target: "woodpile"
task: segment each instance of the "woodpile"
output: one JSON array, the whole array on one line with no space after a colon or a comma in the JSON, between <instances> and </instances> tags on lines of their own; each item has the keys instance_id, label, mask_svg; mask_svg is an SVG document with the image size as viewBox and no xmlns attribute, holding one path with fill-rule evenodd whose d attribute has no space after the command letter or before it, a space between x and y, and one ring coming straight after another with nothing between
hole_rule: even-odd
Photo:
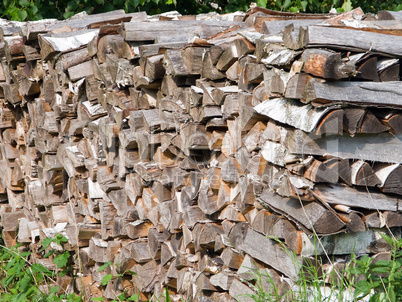
<instances>
[{"instance_id":1,"label":"woodpile","mask_svg":"<svg viewBox=\"0 0 402 302\"><path fill-rule=\"evenodd\" d=\"M119 11L90 16L77 16L65 21L47 20L23 23L2 21L0 49L1 144L0 181L2 239L8 247L21 242L36 255L36 261L43 263L40 240L58 233L66 236L75 260L74 273L82 276L74 281L65 277L57 281L68 291L82 291L88 298L100 296L113 300L120 292L141 293L142 300L158 296L167 288L174 300L180 298L202 301L248 301L244 294L253 292L252 269L268 274L282 292L286 292L298 274L297 262L308 256L327 253L332 259L350 254L372 254L389 251L390 247L377 233L391 228L395 236L400 236L402 224L402 102L401 68L402 22L398 14L382 12L376 16L366 15L359 9L340 15L317 15L282 13L254 7L246 14L183 16L173 13L151 17L142 12L130 14ZM124 275L101 287L102 276L107 273ZM295 260L271 237L276 237L298 255ZM105 273L98 268L108 261L113 263ZM320 237L322 245L314 248L314 235Z\"/></svg>"}]
</instances>

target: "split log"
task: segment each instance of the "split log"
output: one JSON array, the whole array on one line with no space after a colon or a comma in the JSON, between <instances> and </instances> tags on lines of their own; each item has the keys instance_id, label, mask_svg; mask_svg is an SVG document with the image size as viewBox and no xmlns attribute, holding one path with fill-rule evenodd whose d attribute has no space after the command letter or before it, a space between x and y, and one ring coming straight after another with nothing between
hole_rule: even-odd
<instances>
[{"instance_id":1,"label":"split log","mask_svg":"<svg viewBox=\"0 0 402 302\"><path fill-rule=\"evenodd\" d=\"M388 248L380 235L377 232L369 230L369 231L353 233L332 235L323 237L320 239L322 246L319 245L311 239L307 239L305 235L302 233L303 238L308 240L303 240L303 246L301 252L301 256L305 256L324 255L323 246L327 255L345 255L353 253L363 254L368 253L376 253L384 251Z\"/></svg>"},{"instance_id":2,"label":"split log","mask_svg":"<svg viewBox=\"0 0 402 302\"><path fill-rule=\"evenodd\" d=\"M399 81L400 79L400 68L399 59L381 59L383 60L378 60L377 65L377 69L379 77L379 80L383 82L386 81Z\"/></svg>"},{"instance_id":3,"label":"split log","mask_svg":"<svg viewBox=\"0 0 402 302\"><path fill-rule=\"evenodd\" d=\"M98 30L95 29L91 30L84 30L76 32L65 33L55 34L47 34L39 35L39 42L41 49L42 60L48 60L58 53L62 52L66 52L77 49L84 46L90 42L97 34Z\"/></svg>"},{"instance_id":4,"label":"split log","mask_svg":"<svg viewBox=\"0 0 402 302\"><path fill-rule=\"evenodd\" d=\"M126 41L154 41L158 43L163 42L187 42L196 35L205 39L231 27L242 28L244 23L240 22L233 22L229 21L225 23L221 21L202 21L199 20L195 21L161 21L156 23L150 22L135 22L123 23L119 31L119 32ZM165 39L170 36L169 40Z\"/></svg>"},{"instance_id":5,"label":"split log","mask_svg":"<svg viewBox=\"0 0 402 302\"><path fill-rule=\"evenodd\" d=\"M392 39L386 34L378 33L349 29L331 27L309 26L305 34L303 41L304 47L329 47L333 48L360 52L371 51L377 52L393 56L401 56L402 52L394 46L398 44L400 38L402 42L402 37L391 35Z\"/></svg>"},{"instance_id":6,"label":"split log","mask_svg":"<svg viewBox=\"0 0 402 302\"><path fill-rule=\"evenodd\" d=\"M402 159L397 157L400 143L400 137L387 133L383 133L372 135L357 135L354 137L343 136L335 137L327 137L323 138L310 134L308 135L298 130L288 132L286 142L288 152L295 154L323 155L327 154L341 158L358 159L369 161L387 162L394 163L400 163ZM359 153L355 151L359 149Z\"/></svg>"},{"instance_id":7,"label":"split log","mask_svg":"<svg viewBox=\"0 0 402 302\"><path fill-rule=\"evenodd\" d=\"M381 183L377 176L376 176L374 171L369 164L361 160L354 162L351 166L351 177L353 185L368 186L373 187L380 184Z\"/></svg>"},{"instance_id":8,"label":"split log","mask_svg":"<svg viewBox=\"0 0 402 302\"><path fill-rule=\"evenodd\" d=\"M266 264L271 266L275 269L279 271L287 276L292 277L298 274L298 267L294 265L294 261L299 261L296 259L291 259L289 255L285 252L279 244L273 240L265 237L249 227L246 232L243 240L240 246L241 250L248 254L252 257ZM257 245L253 244L256 242L260 243Z\"/></svg>"},{"instance_id":9,"label":"split log","mask_svg":"<svg viewBox=\"0 0 402 302\"><path fill-rule=\"evenodd\" d=\"M140 264L134 265L133 270L135 273L132 278L133 282L138 289L142 292L151 292L154 288L156 282L156 278L158 274L158 271L160 271L160 265L158 265L156 261L153 260L148 262L144 264Z\"/></svg>"},{"instance_id":10,"label":"split log","mask_svg":"<svg viewBox=\"0 0 402 302\"><path fill-rule=\"evenodd\" d=\"M339 232L344 227L344 223L335 215L329 211L323 206L315 202L304 203L296 199L289 199L283 198L276 194L265 190L260 197L260 202L263 204L284 215L292 220L308 229L313 230L320 234L330 234Z\"/></svg>"},{"instance_id":11,"label":"split log","mask_svg":"<svg viewBox=\"0 0 402 302\"><path fill-rule=\"evenodd\" d=\"M402 116L399 112L389 115L391 116L386 116L384 120L381 121L386 125L390 127L392 132L398 134L402 133L401 124L402 126L401 121Z\"/></svg>"},{"instance_id":12,"label":"split log","mask_svg":"<svg viewBox=\"0 0 402 302\"><path fill-rule=\"evenodd\" d=\"M330 107L320 108L315 108L311 106L302 105L300 102L292 100L284 99L270 99L253 108L260 114L265 115L275 120L295 127L310 133L316 127L321 118L322 119L324 115L332 109L334 109Z\"/></svg>"},{"instance_id":13,"label":"split log","mask_svg":"<svg viewBox=\"0 0 402 302\"><path fill-rule=\"evenodd\" d=\"M351 188L345 186L335 185L329 185L317 184L313 191L316 196L325 202L333 205L337 204L344 205L354 208L358 208L380 210L398 211L401 207L401 199L391 197L374 191L366 188L365 189ZM370 194L366 194L368 189Z\"/></svg>"},{"instance_id":14,"label":"split log","mask_svg":"<svg viewBox=\"0 0 402 302\"><path fill-rule=\"evenodd\" d=\"M402 105L397 101L398 95L402 94L402 91L398 82L387 82L383 83L365 82L328 82L310 81L305 88L303 95L307 102L328 103L335 103L344 102L357 105L366 104L364 105L391 107L399 108Z\"/></svg>"},{"instance_id":15,"label":"split log","mask_svg":"<svg viewBox=\"0 0 402 302\"><path fill-rule=\"evenodd\" d=\"M402 195L401 186L400 187L401 179L401 166L398 164L391 165L387 164L379 164L374 167L376 175L380 181L380 187L383 192L393 193L397 194Z\"/></svg>"},{"instance_id":16,"label":"split log","mask_svg":"<svg viewBox=\"0 0 402 302\"><path fill-rule=\"evenodd\" d=\"M273 20L263 22L261 27L260 32L267 35L279 35L283 32L284 28L292 24L295 32L299 32L299 27L307 28L307 27L312 25L316 25L322 22L324 19L285 19L273 18Z\"/></svg>"},{"instance_id":17,"label":"split log","mask_svg":"<svg viewBox=\"0 0 402 302\"><path fill-rule=\"evenodd\" d=\"M306 73L326 79L337 79L346 78L352 75L356 72L353 68L349 68L341 59L341 57L339 53L318 49L308 49L303 52L301 60L304 64L303 69Z\"/></svg>"}]
</instances>

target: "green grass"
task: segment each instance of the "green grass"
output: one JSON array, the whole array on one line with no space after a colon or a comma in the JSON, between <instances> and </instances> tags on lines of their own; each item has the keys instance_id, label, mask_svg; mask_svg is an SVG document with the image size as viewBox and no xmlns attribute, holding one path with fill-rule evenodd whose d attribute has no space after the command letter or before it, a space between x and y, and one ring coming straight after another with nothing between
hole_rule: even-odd
<instances>
[{"instance_id":1,"label":"green grass","mask_svg":"<svg viewBox=\"0 0 402 302\"><path fill-rule=\"evenodd\" d=\"M391 246L390 260L377 260L367 255L359 257L352 252L349 263L342 268L334 268L330 271L323 269L324 265L324 261L316 255L314 259L304 258L304 263L300 264L297 259L295 254L283 245L287 252L291 254L294 260L294 264L299 266L300 270L297 280L290 280L289 290L283 294L279 294L280 290L278 285L268 273L263 273L259 270L253 269L251 271L254 275L253 282L247 282L250 287L255 291L255 294L244 295L244 298L252 299L257 302L268 301L310 301L314 302L335 301L346 301L395 302L402 301L402 239L398 239L392 236L380 233L384 240Z\"/></svg>"},{"instance_id":2,"label":"green grass","mask_svg":"<svg viewBox=\"0 0 402 302\"><path fill-rule=\"evenodd\" d=\"M249 294L237 298L257 301L311 301L315 302L334 301L365 301L376 302L389 301L393 302L402 301L402 240L385 234L380 234L391 247L389 260L377 260L367 255L359 256L352 253L347 265L336 267L332 265L332 270L324 269L324 260L316 255L313 259L305 258L302 264L297 260L296 255L285 247L283 243L278 240L294 260L294 265L298 265L300 272L296 281L288 279L287 291L278 286L278 280L274 280L267 269L249 269L253 275L252 281L243 281L254 290L255 294ZM25 301L52 302L78 302L85 301L84 296L73 293L67 293L57 285L56 279L66 274L73 276L72 257L69 252L63 250L59 251L50 248L51 242L63 246L67 239L59 235L54 238L42 241L42 248L39 252L44 253L43 257L51 257L57 268L54 272L40 264L30 262L31 253L20 244L10 248L0 245L0 301L20 302ZM128 295L124 292L116 296L114 302L123 301L139 301L140 294ZM105 286L113 279L123 277L108 274L103 277L101 286ZM172 301L166 288L161 300L168 302ZM112 263L107 263L99 268L100 271L105 270ZM105 301L103 297L91 299L91 301ZM334 262L330 261L330 267Z\"/></svg>"}]
</instances>

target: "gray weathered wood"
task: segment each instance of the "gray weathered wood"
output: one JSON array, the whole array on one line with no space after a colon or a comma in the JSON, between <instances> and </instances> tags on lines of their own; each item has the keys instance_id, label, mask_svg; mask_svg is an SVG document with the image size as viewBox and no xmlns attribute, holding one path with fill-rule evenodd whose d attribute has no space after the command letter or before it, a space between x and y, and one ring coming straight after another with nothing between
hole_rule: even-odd
<instances>
[{"instance_id":1,"label":"gray weathered wood","mask_svg":"<svg viewBox=\"0 0 402 302\"><path fill-rule=\"evenodd\" d=\"M56 53L65 52L77 49L86 45L97 35L99 29L93 29L91 30L84 30L80 31L63 33L55 34L43 34L39 35L39 42L41 49L42 59L46 60L50 58L56 54Z\"/></svg>"},{"instance_id":2,"label":"gray weathered wood","mask_svg":"<svg viewBox=\"0 0 402 302\"><path fill-rule=\"evenodd\" d=\"M260 104L254 107L254 108L259 114L268 116L270 118L282 123L287 124L307 132L311 132L317 125L322 117L328 112L333 109L333 107L315 108L310 105L304 105L298 101L289 99L276 98L267 100Z\"/></svg>"},{"instance_id":3,"label":"gray weathered wood","mask_svg":"<svg viewBox=\"0 0 402 302\"><path fill-rule=\"evenodd\" d=\"M379 11L378 14L378 19L381 20L402 20L402 12L400 11Z\"/></svg>"},{"instance_id":4,"label":"gray weathered wood","mask_svg":"<svg viewBox=\"0 0 402 302\"><path fill-rule=\"evenodd\" d=\"M307 102L326 103L346 103L367 106L376 106L402 108L402 86L400 81L375 83L376 82L346 82L342 81L332 82L325 82L310 80L306 86L303 95Z\"/></svg>"},{"instance_id":5,"label":"gray weathered wood","mask_svg":"<svg viewBox=\"0 0 402 302\"><path fill-rule=\"evenodd\" d=\"M298 274L299 267L297 264L298 259L292 259L290 255L285 251L283 249L281 245L273 240L266 237L249 227L246 232L244 239L240 246L241 250L248 254L252 257L269 265L289 277L296 277Z\"/></svg>"},{"instance_id":6,"label":"gray weathered wood","mask_svg":"<svg viewBox=\"0 0 402 302\"><path fill-rule=\"evenodd\" d=\"M263 205L267 206L291 219L296 223L310 230L314 230L319 234L329 234L338 232L345 226L337 216L333 214L320 204L316 202L311 202L305 203L300 200L291 198L284 198L268 190L264 190L263 194L258 198Z\"/></svg>"},{"instance_id":7,"label":"gray weathered wood","mask_svg":"<svg viewBox=\"0 0 402 302\"><path fill-rule=\"evenodd\" d=\"M301 254L301 256L307 256L324 255L323 246L326 254L333 255L347 255L352 253L359 254L368 254L388 251L388 246L381 242L382 238L377 231L369 230L364 232L360 232L343 234L338 234L322 237L321 242L322 246L316 242L312 238L308 238L305 234L302 234L303 240L303 244Z\"/></svg>"},{"instance_id":8,"label":"gray weathered wood","mask_svg":"<svg viewBox=\"0 0 402 302\"><path fill-rule=\"evenodd\" d=\"M298 32L300 27L307 27L312 25L316 25L322 22L324 20L320 19L287 19L283 20L275 20L267 21L263 22L260 32L264 34L274 35L278 35L282 33L285 27L291 24L293 24L294 28L294 31Z\"/></svg>"},{"instance_id":9,"label":"gray weathered wood","mask_svg":"<svg viewBox=\"0 0 402 302\"><path fill-rule=\"evenodd\" d=\"M346 186L336 185L317 184L313 191L320 199L332 205L344 205L355 208L378 210L400 211L402 207L402 199L378 193L373 189L359 188L351 188Z\"/></svg>"},{"instance_id":10,"label":"gray weathered wood","mask_svg":"<svg viewBox=\"0 0 402 302\"><path fill-rule=\"evenodd\" d=\"M300 130L288 131L287 138L288 153L299 154L322 155L326 154L342 158L357 159L372 161L395 163L402 163L402 155L399 151L402 147L402 136L388 133L370 134L358 134L353 137L347 136L339 136L321 137L311 134L308 135Z\"/></svg>"},{"instance_id":11,"label":"gray weathered wood","mask_svg":"<svg viewBox=\"0 0 402 302\"><path fill-rule=\"evenodd\" d=\"M376 33L358 30L332 27L316 26L309 26L305 34L303 43L305 47L324 47L347 50L358 52L363 51L368 51L377 52L389 55L401 57L402 55L402 49L398 46L402 44L402 36L389 35L380 33Z\"/></svg>"},{"instance_id":12,"label":"gray weathered wood","mask_svg":"<svg viewBox=\"0 0 402 302\"><path fill-rule=\"evenodd\" d=\"M197 34L200 38L207 38L231 27L241 28L245 25L241 22L223 21L208 21L195 20L193 21L172 21L150 22L135 22L123 23L119 31L126 41L154 41L168 36L171 42L187 42Z\"/></svg>"}]
</instances>

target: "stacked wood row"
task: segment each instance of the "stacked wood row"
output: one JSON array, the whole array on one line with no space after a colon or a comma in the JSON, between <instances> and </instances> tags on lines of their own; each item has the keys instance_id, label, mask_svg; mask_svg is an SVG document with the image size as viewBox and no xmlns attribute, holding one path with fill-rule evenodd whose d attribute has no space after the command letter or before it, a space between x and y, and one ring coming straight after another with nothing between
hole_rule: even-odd
<instances>
[{"instance_id":1,"label":"stacked wood row","mask_svg":"<svg viewBox=\"0 0 402 302\"><path fill-rule=\"evenodd\" d=\"M68 275L57 280L67 292L82 292L89 298L102 296L111 300L124 291L131 295L140 292L142 300L160 297L166 288L173 298L204 301L248 301L246 294L253 294L253 271L270 276L281 293L288 292L300 270L295 263L316 254L340 260L351 253L372 255L389 252L390 248L377 232L391 230L395 236L401 236L402 216L402 107L401 60L402 28L400 14L381 12L378 16L366 15L359 9L340 15L319 15L280 13L254 7L246 14L184 16L174 13L156 16L118 11L90 16L79 15L65 21L47 20L26 23L2 22L0 50L1 143L0 184L2 238L8 247L20 242L34 253L36 261L55 269L51 261L40 252L40 240L60 234L68 238L67 247L74 256L74 273L81 277L74 279ZM118 276L105 286L100 286L103 276L109 273ZM294 259L283 248L283 244L298 256ZM114 263L102 272L98 269L107 262ZM315 247L316 235L322 244Z\"/></svg>"}]
</instances>

